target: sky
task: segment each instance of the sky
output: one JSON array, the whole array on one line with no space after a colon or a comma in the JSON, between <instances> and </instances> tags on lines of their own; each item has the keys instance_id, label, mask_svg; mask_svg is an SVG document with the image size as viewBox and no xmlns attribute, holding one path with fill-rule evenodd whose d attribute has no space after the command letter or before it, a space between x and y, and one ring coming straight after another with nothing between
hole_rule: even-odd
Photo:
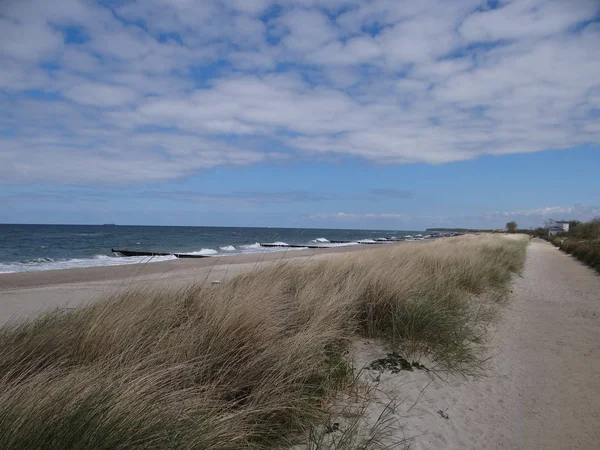
<instances>
[{"instance_id":1,"label":"sky","mask_svg":"<svg viewBox=\"0 0 600 450\"><path fill-rule=\"evenodd\" d=\"M513 219L522 227L540 226L547 218L588 220L600 213L600 0L420 0L53 0L0 0L0 179L0 223L80 223L395 229L442 227L500 228Z\"/></svg>"}]
</instances>

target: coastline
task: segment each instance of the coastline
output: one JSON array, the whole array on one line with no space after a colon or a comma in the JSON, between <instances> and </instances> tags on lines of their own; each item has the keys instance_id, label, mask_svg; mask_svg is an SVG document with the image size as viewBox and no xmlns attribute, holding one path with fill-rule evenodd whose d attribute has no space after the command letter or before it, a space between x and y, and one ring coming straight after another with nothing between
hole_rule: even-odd
<instances>
[{"instance_id":1,"label":"coastline","mask_svg":"<svg viewBox=\"0 0 600 450\"><path fill-rule=\"evenodd\" d=\"M273 251L261 253L218 256L196 259L175 259L167 261L92 267L75 268L29 272L0 273L0 292L13 289L40 287L74 283L119 280L142 275L146 276L200 269L215 266L232 265L293 259L300 258L308 258L325 254L334 254L374 250L382 247L363 245L354 246L301 250L282 250L278 252ZM384 245L396 245L402 242L398 242Z\"/></svg>"},{"instance_id":2,"label":"coastline","mask_svg":"<svg viewBox=\"0 0 600 450\"><path fill-rule=\"evenodd\" d=\"M161 448L185 448L169 446L172 430L190 431L187 413L195 418L190 439L201 439L202 446L217 448L241 448L240 437L257 448L280 448L279 443L316 443L322 431L325 441L349 430L349 438L388 438L400 444L407 436L387 428L387 417L366 409L356 419L365 420L364 427L327 431L328 418L341 422L345 405L333 400L356 382L351 343L357 340L373 340L412 359L427 348L427 369L456 370L464 374L477 373L481 358L476 330L497 311L492 298L472 299L470 294L503 290L524 263L526 242L498 236L463 236L454 240L422 241L405 245L355 247L303 252L299 251L233 259L212 259L140 266L140 272L109 279L115 271L91 269L52 274L32 274L10 277L19 288L0 290L1 320L22 317L35 318L34 313L59 307L79 309L73 314L49 315L33 323L3 328L1 368L5 371L2 400L8 413L2 427L3 448L18 442L43 444L49 435L66 444L78 439L77 448L95 448L99 441L70 431L89 430L95 435L106 434L113 443L135 438L138 443L162 441ZM193 282L224 280L242 273L237 282L201 288L180 289ZM369 406L369 397L360 395L347 406L353 410ZM124 412L107 420L95 412L108 407ZM403 388L380 404L375 397L373 407L408 394ZM370 368L369 377L388 376L384 368ZM105 303L92 303L98 296L117 294ZM378 386L369 384L364 394L379 392ZM89 397L94 407L78 407ZM112 435L116 422L124 434ZM168 408L147 408L159 401ZM240 407L244 401L252 402L250 408ZM410 328L398 326L404 323L416 324ZM93 307L78 310L90 301ZM247 273L257 266L264 270ZM486 314L473 316L474 309ZM188 408L182 416L180 406Z\"/></svg>"},{"instance_id":3,"label":"coastline","mask_svg":"<svg viewBox=\"0 0 600 450\"><path fill-rule=\"evenodd\" d=\"M361 373L361 385L366 391L355 398L341 397L323 412L325 422L339 421L340 427L330 432L317 421L313 423L316 439L340 439L347 429L373 435L389 446L404 443L415 449L502 448L592 448L599 438L595 425L600 417L600 405L595 387L600 362L593 356L598 343L599 279L591 270L541 240L531 241L523 268L506 253L501 267L490 262L489 253L470 238L463 238L460 245L432 243L428 264L392 267L391 260L353 252L375 250L377 246L287 252L149 264L138 268L138 273L118 271L116 267L79 269L41 273L7 274L0 281L12 278L13 289L0 289L0 324L18 312L22 318L57 307L77 307L108 293L124 294L137 286L151 289L142 296L126 294L108 308L89 315L75 315L69 323L53 316L33 327L5 328L6 367L28 367L23 361L53 349L65 361L102 351L112 358L135 349L136 339L157 333L162 339L148 341L174 349L169 354L179 363L181 345L189 352L215 352L215 358L229 348L248 352L257 347L256 359L225 366L226 375L219 385L228 386L239 373L241 386L246 386L254 369L258 377L257 390L266 386L262 381L264 349L276 349L266 368L281 367L287 371L291 363L299 363L289 373L302 373L322 347L298 346L334 332L354 338L347 357ZM426 325L443 334L432 354L411 353L422 366L395 372L387 366L374 367L372 363L389 359L389 340L364 332L348 335L334 324L345 312L365 277L381 284L391 296L369 291L368 304L377 306L379 297L410 301L405 292L416 292L423 306L411 318L419 320L426 311ZM478 297L452 297L484 307L492 300L499 317L481 317L488 338L480 359L466 360L465 371L452 372L452 366L439 366L435 355L448 355L446 344L462 326L473 327L466 316L447 316L447 307L445 292L474 283ZM22 397L39 404L60 385L79 395L111 375L104 359L99 358L91 371L86 358L77 370L89 370L85 377L56 378L52 366L40 370L44 383L24 381L7 385L4 401ZM195 281L222 280L264 266L268 270L243 278L234 290L207 289L216 295L201 298L207 314L184 316L199 323L180 326L182 306L189 305L178 288ZM310 310L311 332L309 341L302 333L290 340L292 353L285 354L286 333L272 337L273 330L288 330L288 322L277 322L280 313L293 312L282 319L293 320L296 309L277 309L282 299ZM503 267L507 299L481 295L480 287L488 287L488 276ZM405 255L400 247L393 261L406 262L420 254L422 249L407 245ZM435 262L442 264L445 283L434 283L426 268ZM363 276L348 279L349 291L336 292L336 281L357 270ZM27 442L39 434L38 419L21 434ZM214 346L196 346L198 336L212 339L215 331L221 333ZM272 408L277 409L289 399L276 397L281 389L269 392ZM64 399L55 397L46 406L62 408L51 416L61 418ZM376 331L386 330L387 314L377 316ZM292 267L267 267L276 261L297 261ZM363 408L353 423L343 412ZM489 267L480 277L468 278L481 267ZM310 438L294 449L312 448ZM10 404L13 411L20 411L22 400ZM209 421L214 415L213 407L203 415ZM241 288L238 298L218 293L232 293ZM294 414L304 412L302 403L296 405ZM289 286L298 288L300 295L290 294ZM11 339L24 333L27 339L16 341ZM118 389L121 384L112 382L107 388ZM239 343L253 342L257 345L238 347ZM205 392L196 397L202 407ZM181 382L175 379L171 396ZM323 261L317 269L309 261ZM505 243L519 236L505 236ZM164 337L177 333L172 342ZM210 369L206 376L221 373ZM457 277L467 277L457 286ZM186 390L184 402L191 398ZM347 268L338 272L338 264Z\"/></svg>"},{"instance_id":4,"label":"coastline","mask_svg":"<svg viewBox=\"0 0 600 450\"><path fill-rule=\"evenodd\" d=\"M177 259L168 261L130 265L79 268L33 272L23 272L0 274L0 325L15 320L21 320L57 308L82 306L98 298L131 288L142 287L181 287L196 282L222 280L273 262L293 260L330 258L336 255L380 249L381 245L360 245L320 249L298 250L194 259ZM386 244L394 246L402 243Z\"/></svg>"},{"instance_id":5,"label":"coastline","mask_svg":"<svg viewBox=\"0 0 600 450\"><path fill-rule=\"evenodd\" d=\"M295 228L289 229L267 228L215 227L168 227L118 226L108 230L103 226L85 225L0 225L0 273L30 272L144 263L150 256L154 262L173 260L178 255L183 258L215 257L251 254L287 250L278 246L296 250L304 248L335 247L355 244L361 241L371 241L385 239L402 240L408 236L420 236L422 231L397 230L393 231L379 230L309 229Z\"/></svg>"}]
</instances>

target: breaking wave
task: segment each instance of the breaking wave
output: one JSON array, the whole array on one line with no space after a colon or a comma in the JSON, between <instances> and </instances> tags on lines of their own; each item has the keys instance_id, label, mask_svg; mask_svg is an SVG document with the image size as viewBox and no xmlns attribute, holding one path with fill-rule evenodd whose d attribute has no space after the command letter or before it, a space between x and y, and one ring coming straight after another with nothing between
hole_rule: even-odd
<instances>
[{"instance_id":1,"label":"breaking wave","mask_svg":"<svg viewBox=\"0 0 600 450\"><path fill-rule=\"evenodd\" d=\"M166 256L142 257L138 256L132 257L120 257L104 255L99 254L89 258L62 259L42 258L38 258L17 262L8 262L0 263L0 273L31 272L51 270L57 270L92 267L100 267L159 262L175 259L172 255Z\"/></svg>"}]
</instances>

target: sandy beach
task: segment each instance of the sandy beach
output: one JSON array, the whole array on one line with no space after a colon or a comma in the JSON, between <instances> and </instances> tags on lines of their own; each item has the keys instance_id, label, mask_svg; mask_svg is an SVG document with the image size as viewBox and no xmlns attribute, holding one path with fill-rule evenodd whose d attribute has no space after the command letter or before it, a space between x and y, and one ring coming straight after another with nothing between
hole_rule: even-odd
<instances>
[{"instance_id":1,"label":"sandy beach","mask_svg":"<svg viewBox=\"0 0 600 450\"><path fill-rule=\"evenodd\" d=\"M514 278L509 303L503 310L502 316L491 329L492 337L489 344L491 358L484 376L476 379L428 373L421 370L381 375L375 400L370 407L367 419L375 422L392 397L398 400L389 434L390 443L408 437L412 449L594 449L600 440L600 279L592 270L543 241L535 240L529 245L523 276ZM369 251L380 246L358 246L354 247L195 260L178 260L141 266L125 266L0 275L0 323L53 308L79 306L99 296L134 286L175 286L197 281L222 280L253 268L280 260L304 260L336 257L348 252ZM386 352L369 342L363 342L357 353L357 366L366 365Z\"/></svg>"},{"instance_id":2,"label":"sandy beach","mask_svg":"<svg viewBox=\"0 0 600 450\"><path fill-rule=\"evenodd\" d=\"M382 245L357 245L353 246L324 249L299 250L195 259L179 259L163 262L142 264L32 272L0 274L0 325L12 320L33 315L60 307L74 307L83 305L101 296L138 286L168 287L181 286L196 282L223 280L243 272L278 261L326 258L358 251L373 251Z\"/></svg>"},{"instance_id":3,"label":"sandy beach","mask_svg":"<svg viewBox=\"0 0 600 450\"><path fill-rule=\"evenodd\" d=\"M420 371L382 374L379 394L371 407L370 415L373 422L393 397L399 401L390 441L403 437L411 438L410 450L440 449L461 450L495 449L597 449L600 437L600 277L589 268L544 241L535 240L529 245L524 274L514 280L509 304L505 307L501 318L491 331L493 336L489 344L491 358L485 375L478 379L466 379L460 376L440 377ZM365 343L358 353L359 363L364 365L386 353L374 352L371 343Z\"/></svg>"}]
</instances>

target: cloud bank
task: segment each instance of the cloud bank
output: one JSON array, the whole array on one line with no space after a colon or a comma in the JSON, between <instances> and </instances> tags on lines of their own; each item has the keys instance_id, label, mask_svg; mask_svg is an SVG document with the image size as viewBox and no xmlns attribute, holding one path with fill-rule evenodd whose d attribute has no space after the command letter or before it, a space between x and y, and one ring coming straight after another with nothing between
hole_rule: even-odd
<instances>
[{"instance_id":1,"label":"cloud bank","mask_svg":"<svg viewBox=\"0 0 600 450\"><path fill-rule=\"evenodd\" d=\"M508 221L516 221L521 228L540 227L549 219L558 220L573 220L588 221L595 218L600 217L600 206L594 206L577 204L572 206L553 206L513 211L495 211L476 215L462 216L421 215L398 213L348 213L344 212L328 213L320 213L311 215L306 218L315 221L329 221L339 226L359 226L368 227L376 223L386 225L390 228L402 228L416 223L423 224L428 227L456 227L479 228L500 228Z\"/></svg>"},{"instance_id":2,"label":"cloud bank","mask_svg":"<svg viewBox=\"0 0 600 450\"><path fill-rule=\"evenodd\" d=\"M300 0L281 2L269 0L151 0L98 2L83 0L4 0L0 5L0 40L5 44L0 49L0 181L5 182L55 182L81 184L109 184L173 179L218 166L238 166L298 158L358 158L379 164L422 163L436 164L475 158L481 155L530 152L600 143L600 30L597 0L408 1L398 0Z\"/></svg>"}]
</instances>

